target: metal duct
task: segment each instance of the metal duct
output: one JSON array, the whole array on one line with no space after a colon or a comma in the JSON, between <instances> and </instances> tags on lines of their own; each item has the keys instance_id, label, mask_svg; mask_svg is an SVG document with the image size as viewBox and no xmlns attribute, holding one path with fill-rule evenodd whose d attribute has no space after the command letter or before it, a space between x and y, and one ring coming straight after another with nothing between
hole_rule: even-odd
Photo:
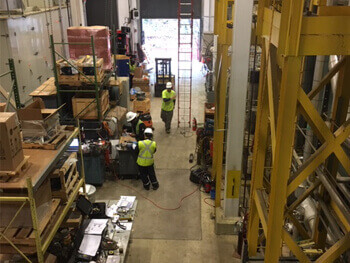
<instances>
[{"instance_id":1,"label":"metal duct","mask_svg":"<svg viewBox=\"0 0 350 263\"><path fill-rule=\"evenodd\" d=\"M312 87L314 87L318 85L322 79L323 77L325 58L325 56L317 56L315 64L314 75L314 77ZM313 132L309 126L307 126L308 128L306 132L306 138L304 148L303 159L304 163L310 156L312 152L312 146L309 144L313 142ZM315 107L319 113L322 111L322 105L324 97L324 90L323 92L319 92L312 100L312 102Z\"/></svg>"},{"instance_id":2,"label":"metal duct","mask_svg":"<svg viewBox=\"0 0 350 263\"><path fill-rule=\"evenodd\" d=\"M331 106L334 105L335 96L336 92L338 76L338 74L337 72L331 80L330 83L331 83L332 97L332 101ZM334 55L331 55L329 58L329 69L333 68L339 61L339 60L338 56ZM331 111L330 115L330 117L332 113ZM332 110L332 107L331 108Z\"/></svg>"}]
</instances>

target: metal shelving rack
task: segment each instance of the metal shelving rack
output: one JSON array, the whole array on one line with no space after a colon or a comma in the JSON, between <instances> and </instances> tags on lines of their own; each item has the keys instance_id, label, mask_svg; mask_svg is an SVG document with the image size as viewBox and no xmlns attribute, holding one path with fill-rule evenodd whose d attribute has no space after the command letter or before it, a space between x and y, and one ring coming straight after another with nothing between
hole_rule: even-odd
<instances>
[{"instance_id":1,"label":"metal shelving rack","mask_svg":"<svg viewBox=\"0 0 350 263\"><path fill-rule=\"evenodd\" d=\"M65 42L59 43L55 43L52 35L50 35L50 46L52 55L54 76L55 78L55 84L57 92L57 100L59 108L62 104L61 93L95 93L95 98L74 118L76 118L89 107L92 103L96 102L98 114L98 119L102 121L102 114L100 102L100 97L99 93L105 84L105 81L100 83L98 82L97 77L96 62L95 49L94 38L95 37L91 36L91 41L89 42L63 43ZM62 55L55 50L55 45L90 45L92 49L93 63L94 69L94 82L89 78L81 71L74 65L69 61ZM90 82L87 85L91 84L95 89L84 89L80 90L76 89L61 89L60 85L58 81L58 74L57 69L55 65L56 61L56 55L62 59L70 65L70 66L78 71L82 77L86 78ZM107 74L103 80L109 79L110 75L111 74Z\"/></svg>"},{"instance_id":2,"label":"metal shelving rack","mask_svg":"<svg viewBox=\"0 0 350 263\"><path fill-rule=\"evenodd\" d=\"M80 175L80 179L68 200L61 208L58 218L53 224L46 238L41 238L36 206L34 197L34 193L53 168L60 158L68 148L73 139L77 137L79 138L79 150L81 161L83 164L83 158L79 128L75 128L74 130L67 139L64 145L59 149L57 154L41 175L39 179L34 184L30 176L26 180L26 187L28 194L27 196L0 196L0 202L21 203L22 204L15 214L6 228L0 232L0 239L4 239L28 262L33 262L27 255L29 254L25 251L26 247L20 244L14 244L17 242L12 242L5 234L20 213L24 206L29 203L32 222L32 226L35 238L35 246L37 258L37 262L41 263L44 262L44 255L48 248L57 231L69 212L71 206L79 192L80 187L83 187L85 194L85 181L84 166L82 165Z\"/></svg>"},{"instance_id":3,"label":"metal shelving rack","mask_svg":"<svg viewBox=\"0 0 350 263\"><path fill-rule=\"evenodd\" d=\"M5 111L7 111L8 105L10 102L12 94L13 92L15 100L16 108L19 109L21 108L20 98L19 93L17 79L14 62L15 61L11 58L8 59L9 71L2 74L0 74L0 78L5 76L10 75L11 76L12 84L12 88L8 97Z\"/></svg>"}]
</instances>

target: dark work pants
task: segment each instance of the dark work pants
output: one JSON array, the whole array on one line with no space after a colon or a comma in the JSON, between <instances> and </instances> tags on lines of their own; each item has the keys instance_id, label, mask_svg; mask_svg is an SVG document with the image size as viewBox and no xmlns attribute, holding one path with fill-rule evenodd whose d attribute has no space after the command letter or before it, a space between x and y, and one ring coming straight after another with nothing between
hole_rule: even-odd
<instances>
[{"instance_id":1,"label":"dark work pants","mask_svg":"<svg viewBox=\"0 0 350 263\"><path fill-rule=\"evenodd\" d=\"M169 131L171 127L171 123L173 115L173 111L166 111L162 110L161 113L161 118L162 120L165 124L165 128L168 132Z\"/></svg>"},{"instance_id":2,"label":"dark work pants","mask_svg":"<svg viewBox=\"0 0 350 263\"><path fill-rule=\"evenodd\" d=\"M152 186L157 186L158 184L154 168L154 165L148 166L140 166L139 164L138 168L139 167L140 176L143 183L144 187L149 187L151 182Z\"/></svg>"}]
</instances>

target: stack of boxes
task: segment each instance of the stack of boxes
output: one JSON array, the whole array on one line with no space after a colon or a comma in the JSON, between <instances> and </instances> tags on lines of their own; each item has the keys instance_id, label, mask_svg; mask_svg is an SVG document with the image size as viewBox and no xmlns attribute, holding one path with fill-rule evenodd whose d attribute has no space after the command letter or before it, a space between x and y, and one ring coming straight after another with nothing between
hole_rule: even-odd
<instances>
[{"instance_id":1,"label":"stack of boxes","mask_svg":"<svg viewBox=\"0 0 350 263\"><path fill-rule=\"evenodd\" d=\"M134 76L132 80L132 87L137 90L139 89L140 91L145 93L145 98L139 99L137 98L136 94L131 96L132 101L133 99L133 111L141 114L145 114L150 113L151 105L150 99L151 95L150 90L150 83L148 75L143 73L143 68L141 67L137 67L134 72Z\"/></svg>"}]
</instances>

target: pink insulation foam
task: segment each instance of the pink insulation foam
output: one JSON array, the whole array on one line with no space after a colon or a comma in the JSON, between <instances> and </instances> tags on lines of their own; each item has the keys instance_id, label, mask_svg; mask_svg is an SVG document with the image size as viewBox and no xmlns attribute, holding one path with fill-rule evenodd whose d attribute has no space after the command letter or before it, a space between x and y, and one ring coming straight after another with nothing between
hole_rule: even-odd
<instances>
[{"instance_id":1,"label":"pink insulation foam","mask_svg":"<svg viewBox=\"0 0 350 263\"><path fill-rule=\"evenodd\" d=\"M110 39L109 28L104 26L92 26L86 27L80 26L82 27L70 27L67 29L68 43L86 42L91 43L91 36L95 37L94 38L95 50L95 55L99 58L103 58L104 62L103 67L104 70L108 70L112 69L111 48ZM92 49L91 45L85 45L69 45L69 50L70 58L77 59L82 56L87 55L92 55Z\"/></svg>"}]
</instances>

